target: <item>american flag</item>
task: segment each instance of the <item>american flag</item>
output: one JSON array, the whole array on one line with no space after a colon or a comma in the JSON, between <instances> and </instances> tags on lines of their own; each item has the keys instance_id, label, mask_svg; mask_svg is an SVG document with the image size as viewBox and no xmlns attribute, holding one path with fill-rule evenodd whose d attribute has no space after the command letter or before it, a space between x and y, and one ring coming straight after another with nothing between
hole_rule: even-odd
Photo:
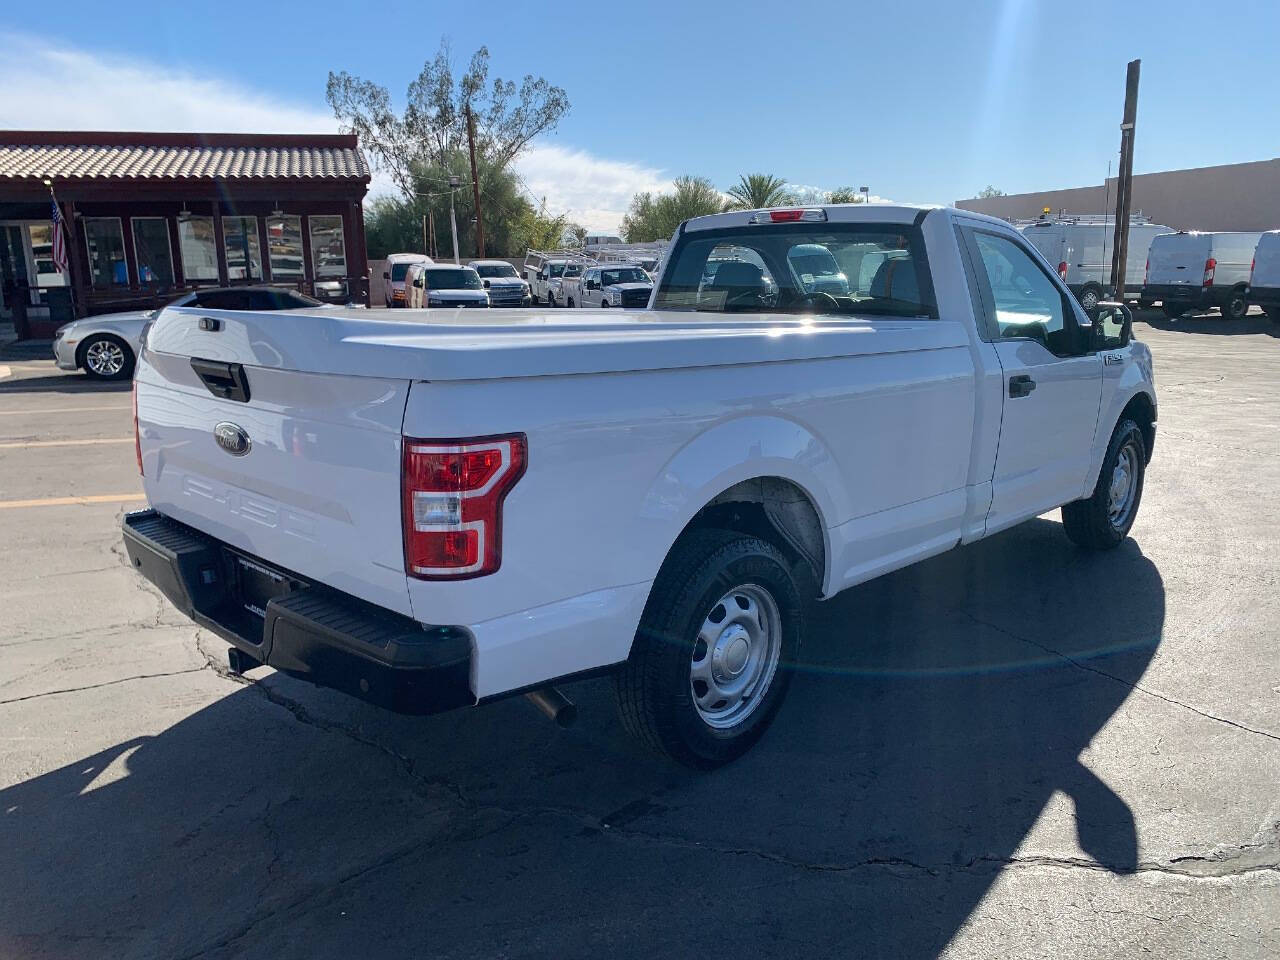
<instances>
[{"instance_id":1,"label":"american flag","mask_svg":"<svg viewBox=\"0 0 1280 960\"><path fill-rule=\"evenodd\" d=\"M55 267L59 273L66 274L68 268L65 241L65 234L62 217L56 200L51 199L52 253L52 259Z\"/></svg>"}]
</instances>

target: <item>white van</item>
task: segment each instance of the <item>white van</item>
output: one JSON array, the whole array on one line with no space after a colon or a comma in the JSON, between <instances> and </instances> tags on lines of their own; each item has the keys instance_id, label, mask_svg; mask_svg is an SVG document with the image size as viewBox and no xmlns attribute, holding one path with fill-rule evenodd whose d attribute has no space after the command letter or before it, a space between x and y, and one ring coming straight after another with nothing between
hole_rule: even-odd
<instances>
[{"instance_id":1,"label":"white van","mask_svg":"<svg viewBox=\"0 0 1280 960\"><path fill-rule=\"evenodd\" d=\"M485 289L477 271L469 266L456 266L452 264L411 264L405 275L406 306L411 309L451 307L486 308L490 306L489 292Z\"/></svg>"},{"instance_id":2,"label":"white van","mask_svg":"<svg viewBox=\"0 0 1280 960\"><path fill-rule=\"evenodd\" d=\"M423 254L409 253L390 254L386 259L383 272L383 280L385 304L389 308L406 306L407 300L405 277L409 267L415 264L433 264L433 259Z\"/></svg>"},{"instance_id":3,"label":"white van","mask_svg":"<svg viewBox=\"0 0 1280 960\"><path fill-rule=\"evenodd\" d=\"M1045 257L1087 310L1091 310L1110 293L1115 221L1099 216L1084 218L1042 219L1018 226L1020 231ZM1124 293L1126 299L1139 299L1144 277L1144 266L1150 245L1156 236L1174 232L1169 226L1142 221L1130 222Z\"/></svg>"},{"instance_id":4,"label":"white van","mask_svg":"<svg viewBox=\"0 0 1280 960\"><path fill-rule=\"evenodd\" d=\"M1247 314L1249 303L1249 275L1254 251L1262 234L1258 232L1179 232L1159 236L1152 242L1148 255L1146 274L1140 298L1146 305L1160 301L1167 317L1174 318L1191 311L1218 307L1225 318L1240 319Z\"/></svg>"},{"instance_id":5,"label":"white van","mask_svg":"<svg viewBox=\"0 0 1280 960\"><path fill-rule=\"evenodd\" d=\"M1280 230L1261 234L1254 254L1250 280L1250 302L1263 308L1273 322L1280 323Z\"/></svg>"}]
</instances>

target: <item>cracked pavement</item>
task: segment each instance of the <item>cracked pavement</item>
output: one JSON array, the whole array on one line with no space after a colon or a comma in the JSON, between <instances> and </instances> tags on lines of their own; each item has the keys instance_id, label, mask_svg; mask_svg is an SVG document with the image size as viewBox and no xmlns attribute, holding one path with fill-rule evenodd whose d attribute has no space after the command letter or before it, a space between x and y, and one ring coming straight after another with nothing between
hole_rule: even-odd
<instances>
[{"instance_id":1,"label":"cracked pavement","mask_svg":"<svg viewBox=\"0 0 1280 960\"><path fill-rule=\"evenodd\" d=\"M1165 321L1151 316L1137 331L1154 348L1162 409L1155 457L1132 541L1105 557L1073 550L1053 515L872 582L815 608L802 670L772 731L745 759L711 775L694 774L651 757L622 734L607 679L570 685L580 723L563 732L520 698L432 718L399 717L264 669L242 679L226 671L226 644L185 620L123 563L117 524L128 503L1 510L0 611L0 956L61 958L690 956L976 957L1273 957L1280 954L1280 569L1280 342L1265 319ZM0 396L1 435L93 439L128 435L128 394L55 372L48 361L14 361ZM128 445L11 449L0 460L0 501L139 490ZM40 409L95 407L69 416Z\"/></svg>"}]
</instances>

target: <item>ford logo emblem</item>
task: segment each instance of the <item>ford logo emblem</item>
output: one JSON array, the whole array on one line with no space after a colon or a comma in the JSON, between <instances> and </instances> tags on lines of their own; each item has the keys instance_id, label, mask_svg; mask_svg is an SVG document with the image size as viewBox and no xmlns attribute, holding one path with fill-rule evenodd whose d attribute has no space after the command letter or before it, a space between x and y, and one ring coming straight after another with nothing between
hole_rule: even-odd
<instances>
[{"instance_id":1,"label":"ford logo emblem","mask_svg":"<svg viewBox=\"0 0 1280 960\"><path fill-rule=\"evenodd\" d=\"M235 423L223 421L214 426L214 437L218 445L224 450L233 456L244 456L250 451L251 441L245 430Z\"/></svg>"}]
</instances>

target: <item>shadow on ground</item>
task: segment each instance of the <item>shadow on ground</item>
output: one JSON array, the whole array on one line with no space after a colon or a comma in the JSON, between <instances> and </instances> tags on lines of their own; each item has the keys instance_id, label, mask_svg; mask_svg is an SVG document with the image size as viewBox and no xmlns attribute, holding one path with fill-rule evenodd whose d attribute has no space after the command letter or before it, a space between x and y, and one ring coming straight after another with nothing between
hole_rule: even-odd
<instances>
[{"instance_id":1,"label":"shadow on ground","mask_svg":"<svg viewBox=\"0 0 1280 960\"><path fill-rule=\"evenodd\" d=\"M1159 310L1135 311L1135 318L1157 329L1176 332L1232 336L1245 335L1262 335L1280 338L1280 324L1256 310L1240 320L1226 319L1216 312L1203 313L1189 313L1175 319L1168 318Z\"/></svg>"},{"instance_id":2,"label":"shadow on ground","mask_svg":"<svg viewBox=\"0 0 1280 960\"><path fill-rule=\"evenodd\" d=\"M559 732L519 699L430 719L395 717L281 676L239 689L151 737L136 737L0 792L0 836L6 891L0 902L0 953L5 956L112 957L588 956L935 956L960 929L1057 792L1071 800L1082 855L1119 874L1138 865L1137 826L1128 805L1079 758L1144 672L1160 641L1166 606L1161 576L1132 540L1107 555L1090 555L1070 547L1056 522L1040 520L858 588L818 607L802 671L774 728L747 758L712 775L696 775L662 763L626 741L615 719L607 680L570 687L581 708L578 728ZM181 681L209 683L204 673L114 687L124 702L184 696Z\"/></svg>"},{"instance_id":3,"label":"shadow on ground","mask_svg":"<svg viewBox=\"0 0 1280 960\"><path fill-rule=\"evenodd\" d=\"M0 380L0 394L27 393L126 393L131 391L132 385L131 380L113 381L95 380L84 374L72 373L56 373L47 376L37 375Z\"/></svg>"}]
</instances>

